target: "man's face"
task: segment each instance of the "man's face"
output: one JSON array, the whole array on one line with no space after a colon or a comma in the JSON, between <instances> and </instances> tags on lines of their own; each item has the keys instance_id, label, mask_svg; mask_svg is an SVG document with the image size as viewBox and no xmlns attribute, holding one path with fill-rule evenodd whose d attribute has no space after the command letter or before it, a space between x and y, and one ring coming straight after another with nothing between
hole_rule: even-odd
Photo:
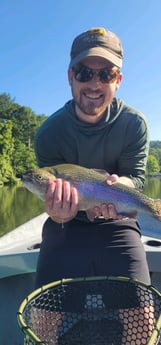
<instances>
[{"instance_id":1,"label":"man's face","mask_svg":"<svg viewBox=\"0 0 161 345\"><path fill-rule=\"evenodd\" d=\"M77 76L73 70L69 69L68 73L69 81L71 86L72 94L76 104L76 112L79 118L85 121L95 123L93 122L97 122L104 113L108 106L112 101L115 95L116 90L118 89L122 78L122 74L114 72L118 70L111 63L104 59L99 57L89 57L81 61L81 66L83 66L83 76L87 77L87 81L85 77L84 82L77 80ZM104 71L107 67L110 71L111 69L114 74L114 79L109 83L103 82L100 77L101 75L100 70L103 71L102 75L104 76ZM79 74L78 79L82 80L82 74ZM88 78L88 74L90 74L90 79ZM89 70L88 69L92 69L92 72Z\"/></svg>"}]
</instances>

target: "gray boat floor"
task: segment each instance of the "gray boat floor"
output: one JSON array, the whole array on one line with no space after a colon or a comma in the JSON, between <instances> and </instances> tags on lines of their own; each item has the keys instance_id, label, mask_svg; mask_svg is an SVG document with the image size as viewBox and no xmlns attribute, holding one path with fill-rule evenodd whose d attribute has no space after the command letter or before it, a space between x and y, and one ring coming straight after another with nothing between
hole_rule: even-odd
<instances>
[{"instance_id":1,"label":"gray boat floor","mask_svg":"<svg viewBox=\"0 0 161 345\"><path fill-rule=\"evenodd\" d=\"M29 274L25 274L17 276L13 276L1 279L0 282L0 313L1 317L0 328L0 345L23 345L23 334L20 329L18 325L17 318L17 312L21 303L28 294L34 290L34 286L35 274L30 272Z\"/></svg>"}]
</instances>

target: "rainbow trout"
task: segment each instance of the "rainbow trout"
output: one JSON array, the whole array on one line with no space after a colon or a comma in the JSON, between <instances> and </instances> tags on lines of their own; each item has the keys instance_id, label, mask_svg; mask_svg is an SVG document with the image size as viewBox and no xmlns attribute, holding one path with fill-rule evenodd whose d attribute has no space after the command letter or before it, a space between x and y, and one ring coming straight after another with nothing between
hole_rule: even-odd
<instances>
[{"instance_id":1,"label":"rainbow trout","mask_svg":"<svg viewBox=\"0 0 161 345\"><path fill-rule=\"evenodd\" d=\"M155 237L161 239L161 199L152 199L143 194L143 193L119 183L113 184L112 186L108 186L106 182L108 174L76 165L68 164L62 164L51 167L40 168L27 172L23 177L23 182L26 188L43 200L45 199L45 195L48 187L48 178L60 178L69 181L71 185L77 188L79 199L79 210L87 210L100 205L103 203L111 203L115 204L117 212L123 216L136 218L141 228L142 234L146 236Z\"/></svg>"}]
</instances>

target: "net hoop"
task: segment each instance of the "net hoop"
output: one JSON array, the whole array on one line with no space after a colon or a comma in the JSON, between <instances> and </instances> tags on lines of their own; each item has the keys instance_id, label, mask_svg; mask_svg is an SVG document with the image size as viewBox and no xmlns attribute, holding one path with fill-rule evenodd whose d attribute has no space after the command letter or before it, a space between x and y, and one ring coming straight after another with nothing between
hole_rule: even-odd
<instances>
[{"instance_id":1,"label":"net hoop","mask_svg":"<svg viewBox=\"0 0 161 345\"><path fill-rule=\"evenodd\" d=\"M27 306L38 297L44 294L48 290L56 289L62 286L70 286L76 283L83 284L84 282L88 283L103 282L121 282L125 284L129 284L136 287L141 287L146 289L156 297L160 303L160 307L156 322L154 328L150 337L146 345L151 345L158 344L157 339L158 341L161 328L161 294L153 285L148 285L141 281L129 278L120 276L93 276L95 277L90 277L68 278L64 279L53 282L45 285L37 289L28 295L22 302L17 313L18 323L26 339L30 340L24 344L37 344L46 345L49 343L40 339L26 322L24 318L24 313Z\"/></svg>"}]
</instances>

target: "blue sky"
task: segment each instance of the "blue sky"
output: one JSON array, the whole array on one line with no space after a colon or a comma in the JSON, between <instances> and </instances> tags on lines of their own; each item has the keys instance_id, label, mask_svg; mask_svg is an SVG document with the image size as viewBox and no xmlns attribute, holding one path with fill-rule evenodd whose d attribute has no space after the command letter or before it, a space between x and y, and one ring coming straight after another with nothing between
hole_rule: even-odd
<instances>
[{"instance_id":1,"label":"blue sky","mask_svg":"<svg viewBox=\"0 0 161 345\"><path fill-rule=\"evenodd\" d=\"M71 93L67 78L67 71L71 44L75 36L92 27L104 26L119 35L122 41L124 49L123 80L117 95L129 104L143 112L147 118L149 124L151 140L161 140L161 23L161 0L92 0L82 0L78 1L70 0L0 0L0 93L6 92L21 105L30 107L37 114L44 114L49 115L55 111L71 98Z\"/></svg>"}]
</instances>

